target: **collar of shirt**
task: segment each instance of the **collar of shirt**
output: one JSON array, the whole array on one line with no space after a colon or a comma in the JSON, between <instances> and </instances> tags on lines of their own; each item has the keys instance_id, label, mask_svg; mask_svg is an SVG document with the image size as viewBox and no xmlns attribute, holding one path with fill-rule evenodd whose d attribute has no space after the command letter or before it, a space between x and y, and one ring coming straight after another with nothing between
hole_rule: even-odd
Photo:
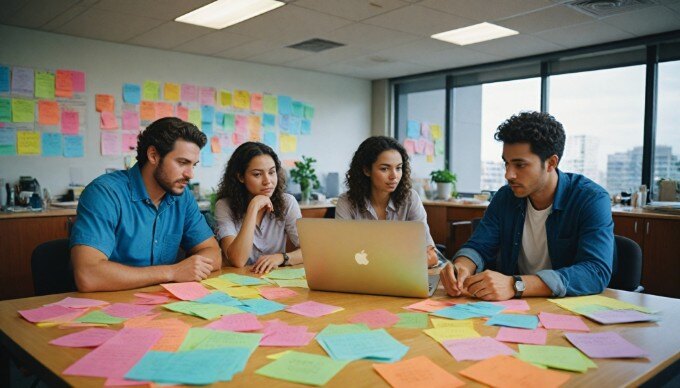
<instances>
[{"instance_id":1,"label":"collar of shirt","mask_svg":"<svg viewBox=\"0 0 680 388\"><path fill-rule=\"evenodd\" d=\"M365 207L366 211L373 216L376 221L378 219L377 214L369 198L365 198ZM387 207L386 218L389 219L391 214L395 214L397 210L396 207L393 202L391 196L390 198Z\"/></svg>"},{"instance_id":2,"label":"collar of shirt","mask_svg":"<svg viewBox=\"0 0 680 388\"><path fill-rule=\"evenodd\" d=\"M141 174L139 164L135 164L128 172L128 176L130 189L130 198L132 202L144 201L148 204L152 205L153 203L149 196ZM175 200L175 196L166 193L160 203L167 206L171 205Z\"/></svg>"}]
</instances>

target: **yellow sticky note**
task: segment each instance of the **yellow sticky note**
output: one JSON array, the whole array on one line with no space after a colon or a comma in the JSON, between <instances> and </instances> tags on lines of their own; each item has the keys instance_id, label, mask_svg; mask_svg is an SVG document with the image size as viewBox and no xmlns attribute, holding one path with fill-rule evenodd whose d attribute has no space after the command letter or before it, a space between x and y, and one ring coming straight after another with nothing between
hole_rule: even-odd
<instances>
[{"instance_id":1,"label":"yellow sticky note","mask_svg":"<svg viewBox=\"0 0 680 388\"><path fill-rule=\"evenodd\" d=\"M442 138L442 132L441 127L440 125L430 124L430 132L433 140L438 140Z\"/></svg>"},{"instance_id":2,"label":"yellow sticky note","mask_svg":"<svg viewBox=\"0 0 680 388\"><path fill-rule=\"evenodd\" d=\"M463 327L474 328L474 322L471 320L456 320L441 318L436 318L432 317L431 320L432 324L435 328L446 327Z\"/></svg>"},{"instance_id":3,"label":"yellow sticky note","mask_svg":"<svg viewBox=\"0 0 680 388\"><path fill-rule=\"evenodd\" d=\"M200 128L202 121L201 122L202 118L201 110L197 109L190 109L189 112L188 117L188 121L193 124Z\"/></svg>"},{"instance_id":4,"label":"yellow sticky note","mask_svg":"<svg viewBox=\"0 0 680 388\"><path fill-rule=\"evenodd\" d=\"M220 90L219 95L219 103L220 105L225 107L233 105L232 104L232 95L230 91L224 90Z\"/></svg>"},{"instance_id":5,"label":"yellow sticky note","mask_svg":"<svg viewBox=\"0 0 680 388\"><path fill-rule=\"evenodd\" d=\"M250 109L250 92L243 90L235 90L233 98L233 104L235 108L247 110Z\"/></svg>"},{"instance_id":6,"label":"yellow sticky note","mask_svg":"<svg viewBox=\"0 0 680 388\"><path fill-rule=\"evenodd\" d=\"M278 359L287 354L291 352L291 350L287 350L282 352L276 353L266 356L266 358L274 360Z\"/></svg>"},{"instance_id":7,"label":"yellow sticky note","mask_svg":"<svg viewBox=\"0 0 680 388\"><path fill-rule=\"evenodd\" d=\"M41 144L40 142L41 136L40 132L36 131L17 131L17 151L18 155L41 155Z\"/></svg>"},{"instance_id":8,"label":"yellow sticky note","mask_svg":"<svg viewBox=\"0 0 680 388\"><path fill-rule=\"evenodd\" d=\"M12 121L16 123L31 123L35 121L35 104L33 100L23 99L18 99L14 98L11 102L12 112Z\"/></svg>"},{"instance_id":9,"label":"yellow sticky note","mask_svg":"<svg viewBox=\"0 0 680 388\"><path fill-rule=\"evenodd\" d=\"M203 284L209 286L220 291L226 292L227 289L238 286L238 284L232 282L225 279L217 278L206 279L200 282Z\"/></svg>"},{"instance_id":10,"label":"yellow sticky note","mask_svg":"<svg viewBox=\"0 0 680 388\"><path fill-rule=\"evenodd\" d=\"M175 102L180 100L180 86L179 84L171 83L165 83L164 86L163 92L163 96L166 101L171 101Z\"/></svg>"},{"instance_id":11,"label":"yellow sticky note","mask_svg":"<svg viewBox=\"0 0 680 388\"><path fill-rule=\"evenodd\" d=\"M473 338L480 337L479 333L472 328L468 327L438 327L424 330L425 333L440 343L446 340L452 339L456 339Z\"/></svg>"},{"instance_id":12,"label":"yellow sticky note","mask_svg":"<svg viewBox=\"0 0 680 388\"><path fill-rule=\"evenodd\" d=\"M283 133L279 136L280 150L283 153L295 153L297 150L297 137L294 135L283 134Z\"/></svg>"},{"instance_id":13,"label":"yellow sticky note","mask_svg":"<svg viewBox=\"0 0 680 388\"><path fill-rule=\"evenodd\" d=\"M242 299L248 299L261 298L260 294L256 289L248 287L235 287L224 290L224 292L231 296L235 298Z\"/></svg>"}]
</instances>

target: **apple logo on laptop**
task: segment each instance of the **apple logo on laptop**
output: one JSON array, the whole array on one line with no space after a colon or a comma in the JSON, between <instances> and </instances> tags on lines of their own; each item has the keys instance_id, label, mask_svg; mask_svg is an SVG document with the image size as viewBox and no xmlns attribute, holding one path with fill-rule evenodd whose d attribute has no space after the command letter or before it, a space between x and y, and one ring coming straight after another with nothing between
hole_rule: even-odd
<instances>
[{"instance_id":1,"label":"apple logo on laptop","mask_svg":"<svg viewBox=\"0 0 680 388\"><path fill-rule=\"evenodd\" d=\"M367 258L367 253L363 250L360 252L355 254L355 261L360 265L367 265L369 264L369 260Z\"/></svg>"}]
</instances>

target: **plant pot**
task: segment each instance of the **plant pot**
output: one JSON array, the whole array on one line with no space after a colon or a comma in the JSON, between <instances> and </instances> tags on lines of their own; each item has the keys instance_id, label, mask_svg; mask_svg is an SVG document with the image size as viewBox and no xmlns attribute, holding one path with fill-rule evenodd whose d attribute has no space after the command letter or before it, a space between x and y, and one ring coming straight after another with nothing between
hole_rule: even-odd
<instances>
[{"instance_id":1,"label":"plant pot","mask_svg":"<svg viewBox=\"0 0 680 388\"><path fill-rule=\"evenodd\" d=\"M437 199L446 200L450 199L453 188L453 184L449 182L438 182L436 183L437 187Z\"/></svg>"},{"instance_id":2,"label":"plant pot","mask_svg":"<svg viewBox=\"0 0 680 388\"><path fill-rule=\"evenodd\" d=\"M309 203L311 200L311 194L312 190L311 186L303 189L302 188L301 195L301 202L304 203Z\"/></svg>"}]
</instances>

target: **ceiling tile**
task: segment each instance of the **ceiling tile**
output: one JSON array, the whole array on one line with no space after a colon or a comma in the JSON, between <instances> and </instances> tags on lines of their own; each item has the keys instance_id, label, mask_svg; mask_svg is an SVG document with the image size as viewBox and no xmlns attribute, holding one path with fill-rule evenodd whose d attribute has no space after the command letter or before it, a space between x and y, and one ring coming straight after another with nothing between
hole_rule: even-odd
<instances>
[{"instance_id":1,"label":"ceiling tile","mask_svg":"<svg viewBox=\"0 0 680 388\"><path fill-rule=\"evenodd\" d=\"M254 40L218 53L214 54L215 56L230 59L241 60L273 50L277 49L282 47L281 44L273 42L260 40Z\"/></svg>"},{"instance_id":2,"label":"ceiling tile","mask_svg":"<svg viewBox=\"0 0 680 388\"><path fill-rule=\"evenodd\" d=\"M446 0L424 0L419 5L442 11L462 17L472 19L479 22L486 21L491 21L509 17L537 10L545 7L554 6L555 4L549 0L458 0L454 1Z\"/></svg>"},{"instance_id":3,"label":"ceiling tile","mask_svg":"<svg viewBox=\"0 0 680 388\"><path fill-rule=\"evenodd\" d=\"M573 48L621 40L634 37L632 34L622 31L619 29L601 22L589 22L576 25L539 32L533 35L541 39L570 48Z\"/></svg>"},{"instance_id":4,"label":"ceiling tile","mask_svg":"<svg viewBox=\"0 0 680 388\"><path fill-rule=\"evenodd\" d=\"M627 32L640 36L673 30L680 29L680 16L665 7L658 6L644 9L637 11L620 14L601 19L601 21Z\"/></svg>"},{"instance_id":5,"label":"ceiling tile","mask_svg":"<svg viewBox=\"0 0 680 388\"><path fill-rule=\"evenodd\" d=\"M363 0L296 0L294 5L310 9L351 20L358 21L384 13L408 4L407 2L399 0L373 0L369 1Z\"/></svg>"},{"instance_id":6,"label":"ceiling tile","mask_svg":"<svg viewBox=\"0 0 680 388\"><path fill-rule=\"evenodd\" d=\"M384 63L374 63L360 59L337 63L320 69L319 71L359 78L370 79L378 79L422 73L429 70L427 67L419 65L404 62Z\"/></svg>"},{"instance_id":7,"label":"ceiling tile","mask_svg":"<svg viewBox=\"0 0 680 388\"><path fill-rule=\"evenodd\" d=\"M473 20L458 17L428 8L423 7L416 5L405 7L362 21L364 23L418 35L423 37L457 28L475 24Z\"/></svg>"},{"instance_id":8,"label":"ceiling tile","mask_svg":"<svg viewBox=\"0 0 680 388\"><path fill-rule=\"evenodd\" d=\"M517 31L521 33L533 33L545 30L588 22L595 20L595 18L573 10L564 6L553 7L495 22L497 24Z\"/></svg>"},{"instance_id":9,"label":"ceiling tile","mask_svg":"<svg viewBox=\"0 0 680 388\"><path fill-rule=\"evenodd\" d=\"M312 53L304 58L286 63L286 66L307 69L317 69L334 63L348 60L371 53L366 50L350 46L344 46L317 53Z\"/></svg>"},{"instance_id":10,"label":"ceiling tile","mask_svg":"<svg viewBox=\"0 0 680 388\"><path fill-rule=\"evenodd\" d=\"M426 55L415 58L409 61L410 62L422 65L436 70L456 68L478 64L493 62L502 59L492 55L463 48L456 48L447 50L430 53Z\"/></svg>"},{"instance_id":11,"label":"ceiling tile","mask_svg":"<svg viewBox=\"0 0 680 388\"><path fill-rule=\"evenodd\" d=\"M264 40L274 40L289 45L313 38L326 32L348 25L351 21L289 4L272 11L227 28L231 32Z\"/></svg>"},{"instance_id":12,"label":"ceiling tile","mask_svg":"<svg viewBox=\"0 0 680 388\"><path fill-rule=\"evenodd\" d=\"M565 47L551 43L529 35L520 34L508 37L502 38L467 46L470 49L507 59L514 58L562 50Z\"/></svg>"},{"instance_id":13,"label":"ceiling tile","mask_svg":"<svg viewBox=\"0 0 680 388\"><path fill-rule=\"evenodd\" d=\"M321 38L345 44L349 46L358 47L371 50L378 50L399 45L420 39L420 36L405 33L376 26L359 23L355 23L318 36Z\"/></svg>"},{"instance_id":14,"label":"ceiling tile","mask_svg":"<svg viewBox=\"0 0 680 388\"><path fill-rule=\"evenodd\" d=\"M372 56L385 58L396 61L414 62L417 57L425 56L435 52L447 50L457 46L430 38L421 38L423 39L395 47L389 48L378 51Z\"/></svg>"},{"instance_id":15,"label":"ceiling tile","mask_svg":"<svg viewBox=\"0 0 680 388\"><path fill-rule=\"evenodd\" d=\"M12 16L24 6L28 3L24 0L2 0L2 6L0 6L0 22L6 24L10 24Z\"/></svg>"},{"instance_id":16,"label":"ceiling tile","mask_svg":"<svg viewBox=\"0 0 680 388\"><path fill-rule=\"evenodd\" d=\"M99 10L92 8L76 17L64 25L54 30L57 32L93 39L97 39L109 41L122 42L127 40L143 32L151 29L161 24L160 20Z\"/></svg>"},{"instance_id":17,"label":"ceiling tile","mask_svg":"<svg viewBox=\"0 0 680 388\"><path fill-rule=\"evenodd\" d=\"M247 61L252 62L276 65L281 65L291 61L298 60L313 54L309 52L285 47L269 50L257 55L247 58Z\"/></svg>"},{"instance_id":18,"label":"ceiling tile","mask_svg":"<svg viewBox=\"0 0 680 388\"><path fill-rule=\"evenodd\" d=\"M222 30L207 34L181 44L173 48L173 50L197 54L212 55L254 40L253 38L248 37L232 33L228 31Z\"/></svg>"},{"instance_id":19,"label":"ceiling tile","mask_svg":"<svg viewBox=\"0 0 680 388\"><path fill-rule=\"evenodd\" d=\"M142 16L167 21L173 20L178 17L193 10L201 7L214 1L215 0L164 0L160 1L156 0L101 0L93 7L97 9L125 13L138 16Z\"/></svg>"},{"instance_id":20,"label":"ceiling tile","mask_svg":"<svg viewBox=\"0 0 680 388\"><path fill-rule=\"evenodd\" d=\"M12 15L6 22L12 25L30 28L39 28L60 14L66 11L73 6L78 3L78 0L56 0L52 1L36 0L26 1L26 5L21 8Z\"/></svg>"},{"instance_id":21,"label":"ceiling tile","mask_svg":"<svg viewBox=\"0 0 680 388\"><path fill-rule=\"evenodd\" d=\"M164 49L168 49L203 35L210 33L213 29L178 22L170 21L134 37L126 42L132 44Z\"/></svg>"},{"instance_id":22,"label":"ceiling tile","mask_svg":"<svg viewBox=\"0 0 680 388\"><path fill-rule=\"evenodd\" d=\"M53 31L57 29L70 21L74 18L83 13L89 8L81 5L77 5L72 7L65 11L60 14L45 24L39 29L47 31Z\"/></svg>"}]
</instances>

